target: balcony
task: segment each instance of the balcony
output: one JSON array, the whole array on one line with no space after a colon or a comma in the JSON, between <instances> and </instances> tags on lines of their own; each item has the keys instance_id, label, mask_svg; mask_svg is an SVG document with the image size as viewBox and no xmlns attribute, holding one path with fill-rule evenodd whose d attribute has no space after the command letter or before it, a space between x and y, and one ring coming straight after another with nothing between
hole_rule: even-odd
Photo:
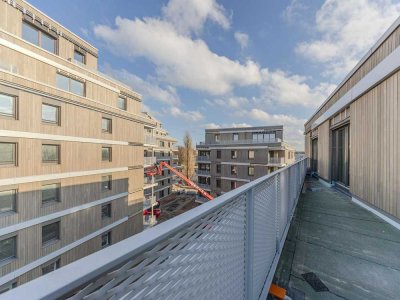
<instances>
[{"instance_id":1,"label":"balcony","mask_svg":"<svg viewBox=\"0 0 400 300\"><path fill-rule=\"evenodd\" d=\"M285 164L285 158L283 157L270 157L268 160L268 165L281 166Z\"/></svg>"},{"instance_id":2,"label":"balcony","mask_svg":"<svg viewBox=\"0 0 400 300\"><path fill-rule=\"evenodd\" d=\"M200 142L199 146L210 145L226 145L249 144L256 144L275 143L280 143L283 141L279 138L274 138L276 139L271 139L255 140L251 139L239 140L225 140L213 141L209 143L204 142Z\"/></svg>"},{"instance_id":3,"label":"balcony","mask_svg":"<svg viewBox=\"0 0 400 300\"><path fill-rule=\"evenodd\" d=\"M156 157L152 156L154 157L144 157L144 165L145 167L148 166L154 165L156 162Z\"/></svg>"},{"instance_id":4,"label":"balcony","mask_svg":"<svg viewBox=\"0 0 400 300\"><path fill-rule=\"evenodd\" d=\"M197 156L197 161L200 162L210 162L210 156Z\"/></svg>"},{"instance_id":5,"label":"balcony","mask_svg":"<svg viewBox=\"0 0 400 300\"><path fill-rule=\"evenodd\" d=\"M197 183L198 186L202 189L210 191L211 190L211 186L209 184Z\"/></svg>"},{"instance_id":6,"label":"balcony","mask_svg":"<svg viewBox=\"0 0 400 300\"><path fill-rule=\"evenodd\" d=\"M145 215L147 216L143 216L143 224L145 229L155 226L157 224L157 220L155 216L149 215Z\"/></svg>"},{"instance_id":7,"label":"balcony","mask_svg":"<svg viewBox=\"0 0 400 300\"><path fill-rule=\"evenodd\" d=\"M199 297L206 299L266 299L289 227L306 172L306 159L255 180L161 224L124 240L11 290L2 296L9 299L49 299L73 297L74 299L145 298L165 299L170 298L188 299ZM151 224L156 221L149 217L145 222Z\"/></svg>"},{"instance_id":8,"label":"balcony","mask_svg":"<svg viewBox=\"0 0 400 300\"><path fill-rule=\"evenodd\" d=\"M198 169L197 171L197 175L211 176L210 175L210 170L202 170Z\"/></svg>"},{"instance_id":9,"label":"balcony","mask_svg":"<svg viewBox=\"0 0 400 300\"><path fill-rule=\"evenodd\" d=\"M144 137L144 144L157 146L157 142L156 137L155 137L151 135L145 134Z\"/></svg>"},{"instance_id":10,"label":"balcony","mask_svg":"<svg viewBox=\"0 0 400 300\"><path fill-rule=\"evenodd\" d=\"M154 196L148 196L150 195L146 196L145 194L145 198L143 202L144 209L146 209L150 208L156 204L157 203L156 201L156 197Z\"/></svg>"},{"instance_id":11,"label":"balcony","mask_svg":"<svg viewBox=\"0 0 400 300\"><path fill-rule=\"evenodd\" d=\"M155 181L154 177L149 177L145 176L144 179L144 189L147 189L153 187L157 187L158 183L156 182Z\"/></svg>"}]
</instances>

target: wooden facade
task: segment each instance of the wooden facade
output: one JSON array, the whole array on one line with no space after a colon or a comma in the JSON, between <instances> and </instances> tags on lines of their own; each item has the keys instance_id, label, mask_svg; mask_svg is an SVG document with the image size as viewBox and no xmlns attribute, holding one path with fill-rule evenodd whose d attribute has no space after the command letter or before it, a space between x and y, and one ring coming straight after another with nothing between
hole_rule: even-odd
<instances>
[{"instance_id":1,"label":"wooden facade","mask_svg":"<svg viewBox=\"0 0 400 300\"><path fill-rule=\"evenodd\" d=\"M141 113L142 105L140 95L118 81L111 79L97 71L97 49L80 38L24 1L0 1L0 94L14 97L16 117L0 116L0 142L13 143L17 146L15 164L0 165L0 191L17 190L15 211L0 214L0 241L10 237L16 236L15 258L0 261L0 286L10 282L21 284L42 275L42 268L56 259L60 259L60 267L102 248L102 234L111 232L111 243L115 243L142 230L143 190L143 160L144 126L154 126L155 122L144 117ZM24 40L22 34L22 23L29 19L40 30L56 36L56 52L52 53ZM84 94L80 95L57 87L56 74L62 74L84 83ZM60 221L60 238L47 245L42 245L42 228L44 224ZM57 184L59 188L59 201L43 204L42 199L42 189L45 184ZM58 162L46 163L42 161L42 144L58 145L59 157ZM42 104L54 105L59 111L58 122L53 125L42 121ZM77 48L85 54L85 64L78 64L72 59ZM106 204L111 204L111 217L102 217L102 207ZM102 131L102 118L110 120L111 132ZM109 160L102 159L102 147L111 148L111 156ZM103 189L103 176L111 176L111 189ZM120 109L117 104L119 97L126 100L126 109Z\"/></svg>"},{"instance_id":2,"label":"wooden facade","mask_svg":"<svg viewBox=\"0 0 400 300\"><path fill-rule=\"evenodd\" d=\"M381 71L378 77L373 79L375 83L370 86L364 87L365 91L329 115L325 121L318 123L319 118L359 82L366 76L372 76L374 68L380 67L384 71L382 64L390 65L399 64L398 56L389 56L399 49L400 41L400 20L397 20L392 26L329 98L305 124L305 148L307 156L312 157L312 138L318 138L318 175L328 182L341 185L335 178L334 170L339 168L334 156L336 150L332 136L335 131L345 127L349 128L348 139L345 144L348 152L344 166L348 168L349 178L347 189L355 199L360 200L390 218L400 219L400 196L399 172L400 168L399 147L400 83L399 69L395 68L386 74ZM313 131L318 131L317 136L313 137Z\"/></svg>"}]
</instances>

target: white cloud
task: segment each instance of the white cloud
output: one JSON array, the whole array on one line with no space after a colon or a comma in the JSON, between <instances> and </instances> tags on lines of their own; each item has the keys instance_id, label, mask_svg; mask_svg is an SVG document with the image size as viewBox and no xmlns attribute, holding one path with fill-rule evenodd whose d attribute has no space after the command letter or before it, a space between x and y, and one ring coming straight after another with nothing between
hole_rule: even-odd
<instances>
[{"instance_id":1,"label":"white cloud","mask_svg":"<svg viewBox=\"0 0 400 300\"><path fill-rule=\"evenodd\" d=\"M207 129L216 129L221 128L221 126L217 124L213 123L208 123L203 126Z\"/></svg>"},{"instance_id":2,"label":"white cloud","mask_svg":"<svg viewBox=\"0 0 400 300\"><path fill-rule=\"evenodd\" d=\"M155 65L157 75L159 79L169 84L207 92L214 95L221 95L229 92L236 86L246 86L259 84L261 80L259 67L252 59L242 63L217 54L211 51L203 40L190 38L177 32L173 24L164 20L149 18L133 20L117 17L115 28L105 25L98 25L93 28L96 36L106 42L110 49L117 54L129 57L144 57Z\"/></svg>"},{"instance_id":3,"label":"white cloud","mask_svg":"<svg viewBox=\"0 0 400 300\"><path fill-rule=\"evenodd\" d=\"M167 113L168 113L174 117L183 119L183 120L191 122L197 122L203 119L204 117L201 112L197 111L184 111L177 107L171 107Z\"/></svg>"},{"instance_id":4,"label":"white cloud","mask_svg":"<svg viewBox=\"0 0 400 300\"><path fill-rule=\"evenodd\" d=\"M246 34L242 32L238 31L237 30L234 34L235 40L238 42L242 49L243 49L247 48L249 41L249 36Z\"/></svg>"},{"instance_id":5,"label":"white cloud","mask_svg":"<svg viewBox=\"0 0 400 300\"><path fill-rule=\"evenodd\" d=\"M118 70L114 69L109 65L105 65L104 72L119 80L128 85L135 91L139 93L143 96L144 101L151 99L167 104L172 105L177 105L181 102L174 87L170 86L163 88L161 87L155 82L146 81L136 75L131 73L124 69Z\"/></svg>"},{"instance_id":6,"label":"white cloud","mask_svg":"<svg viewBox=\"0 0 400 300\"><path fill-rule=\"evenodd\" d=\"M230 26L230 21L226 14L225 9L214 0L170 0L163 10L164 19L174 25L178 33L183 34L188 34L192 32L199 34L202 30L205 22L208 19L223 27L221 28L228 29Z\"/></svg>"},{"instance_id":7,"label":"white cloud","mask_svg":"<svg viewBox=\"0 0 400 300\"><path fill-rule=\"evenodd\" d=\"M223 99L219 98L211 100L205 100L205 101L208 105L213 107L217 106L222 107L227 107L233 109L240 109L249 104L249 100L247 98L243 97L232 96Z\"/></svg>"},{"instance_id":8,"label":"white cloud","mask_svg":"<svg viewBox=\"0 0 400 300\"><path fill-rule=\"evenodd\" d=\"M350 1L330 0L326 0L320 9L316 12L315 27L320 37L312 40L303 42L297 45L296 52L314 62L323 64L325 76L333 76L340 79L346 75L355 65L359 60L384 32L398 17L400 13L400 3L389 0L354 0Z\"/></svg>"},{"instance_id":9,"label":"white cloud","mask_svg":"<svg viewBox=\"0 0 400 300\"><path fill-rule=\"evenodd\" d=\"M292 0L291 2L285 9L282 13L282 18L289 24L291 24L298 23L301 17L304 12L308 7L300 0Z\"/></svg>"},{"instance_id":10,"label":"white cloud","mask_svg":"<svg viewBox=\"0 0 400 300\"><path fill-rule=\"evenodd\" d=\"M275 102L280 104L295 105L301 105L307 107L318 107L334 89L335 85L327 83L321 83L314 87L312 87L306 83L307 78L303 76L288 74L280 70L270 71L266 68L262 70L262 80L263 98L271 102Z\"/></svg>"}]
</instances>

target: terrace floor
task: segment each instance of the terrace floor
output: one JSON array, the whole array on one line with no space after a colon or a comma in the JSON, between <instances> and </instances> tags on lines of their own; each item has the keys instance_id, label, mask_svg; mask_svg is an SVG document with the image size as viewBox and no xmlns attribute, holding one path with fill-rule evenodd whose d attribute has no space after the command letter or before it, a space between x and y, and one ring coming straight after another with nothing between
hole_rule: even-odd
<instances>
[{"instance_id":1,"label":"terrace floor","mask_svg":"<svg viewBox=\"0 0 400 300\"><path fill-rule=\"evenodd\" d=\"M380 219L368 211L351 202L351 198L331 188L326 187L316 180L307 177L305 182L306 192L301 194L298 204L283 250L275 275L274 282L287 289L287 293L293 300L302 299L400 299L400 231Z\"/></svg>"}]
</instances>

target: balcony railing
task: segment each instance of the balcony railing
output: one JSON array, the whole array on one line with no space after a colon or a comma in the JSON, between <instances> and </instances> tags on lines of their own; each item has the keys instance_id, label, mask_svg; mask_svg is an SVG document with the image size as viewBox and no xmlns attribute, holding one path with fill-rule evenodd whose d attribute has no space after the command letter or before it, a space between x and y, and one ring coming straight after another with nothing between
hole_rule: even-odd
<instances>
[{"instance_id":1,"label":"balcony railing","mask_svg":"<svg viewBox=\"0 0 400 300\"><path fill-rule=\"evenodd\" d=\"M197 161L200 161L198 162L203 161L210 161L210 156L197 156Z\"/></svg>"},{"instance_id":2,"label":"balcony railing","mask_svg":"<svg viewBox=\"0 0 400 300\"><path fill-rule=\"evenodd\" d=\"M269 164L276 164L281 165L285 163L285 161L283 157L270 157L268 161Z\"/></svg>"},{"instance_id":3,"label":"balcony railing","mask_svg":"<svg viewBox=\"0 0 400 300\"><path fill-rule=\"evenodd\" d=\"M278 143L283 141L279 138L274 138L276 139L271 139L255 140L251 139L237 140L225 140L213 141L208 143L204 142L200 142L200 145L216 145L214 144L223 145L242 144L252 144L271 143Z\"/></svg>"},{"instance_id":4,"label":"balcony railing","mask_svg":"<svg viewBox=\"0 0 400 300\"><path fill-rule=\"evenodd\" d=\"M193 298L212 299L266 299L304 180L307 165L305 159L255 180L161 224L67 265L61 268L18 287L2 295L6 299L49 299L73 297L75 299L130 299L134 298L159 299L189 299Z\"/></svg>"},{"instance_id":5,"label":"balcony railing","mask_svg":"<svg viewBox=\"0 0 400 300\"><path fill-rule=\"evenodd\" d=\"M143 225L146 227L144 228L155 226L157 224L157 220L155 216L149 215L145 215L147 216L143 216Z\"/></svg>"},{"instance_id":6,"label":"balcony railing","mask_svg":"<svg viewBox=\"0 0 400 300\"><path fill-rule=\"evenodd\" d=\"M155 145L157 145L157 141L155 137L151 135L145 134L144 137L144 144Z\"/></svg>"},{"instance_id":7,"label":"balcony railing","mask_svg":"<svg viewBox=\"0 0 400 300\"><path fill-rule=\"evenodd\" d=\"M197 171L197 175L210 175L210 170L202 170L198 169Z\"/></svg>"},{"instance_id":8,"label":"balcony railing","mask_svg":"<svg viewBox=\"0 0 400 300\"><path fill-rule=\"evenodd\" d=\"M197 185L201 188L206 190L210 190L211 186L209 184L197 183Z\"/></svg>"},{"instance_id":9,"label":"balcony railing","mask_svg":"<svg viewBox=\"0 0 400 300\"><path fill-rule=\"evenodd\" d=\"M144 157L144 166L148 166L153 165L156 163L156 157Z\"/></svg>"}]
</instances>

